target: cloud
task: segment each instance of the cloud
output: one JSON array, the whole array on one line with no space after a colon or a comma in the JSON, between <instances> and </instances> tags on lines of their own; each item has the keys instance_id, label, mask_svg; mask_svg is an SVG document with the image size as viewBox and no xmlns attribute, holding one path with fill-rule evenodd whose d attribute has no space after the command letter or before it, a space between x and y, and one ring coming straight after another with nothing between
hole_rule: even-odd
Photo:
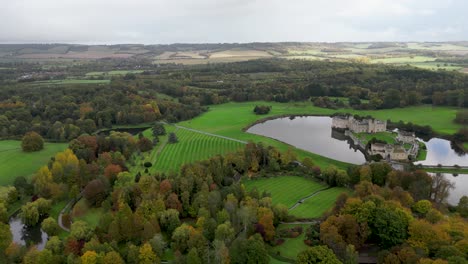
<instances>
[{"instance_id":1,"label":"cloud","mask_svg":"<svg viewBox=\"0 0 468 264\"><path fill-rule=\"evenodd\" d=\"M464 11L468 9L468 3L464 0L319 0L293 0L287 1L271 0L80 0L17 0L4 2L0 11L0 43L35 42L110 43L132 43L221 42L286 41L405 41L410 40L427 41L467 40L468 36L468 19Z\"/></svg>"}]
</instances>

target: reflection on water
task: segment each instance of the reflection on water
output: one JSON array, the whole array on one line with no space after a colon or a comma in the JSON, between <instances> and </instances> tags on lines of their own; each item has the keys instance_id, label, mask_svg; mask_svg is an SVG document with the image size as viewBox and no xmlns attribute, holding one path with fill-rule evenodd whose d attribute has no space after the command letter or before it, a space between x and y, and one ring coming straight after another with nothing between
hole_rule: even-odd
<instances>
[{"instance_id":1,"label":"reflection on water","mask_svg":"<svg viewBox=\"0 0 468 264\"><path fill-rule=\"evenodd\" d=\"M9 223L11 232L13 236L13 242L17 243L17 244L29 246L30 245L35 245L40 251L44 248L48 238L47 234L40 229L40 226L30 227L24 225L20 217L18 215L11 217Z\"/></svg>"},{"instance_id":2,"label":"reflection on water","mask_svg":"<svg viewBox=\"0 0 468 264\"><path fill-rule=\"evenodd\" d=\"M426 142L425 142L427 149L427 155L426 160L418 162L416 164L429 165L436 165L440 164L448 166L458 165L461 166L468 166L468 155L460 152L453 149L450 141L443 139L437 138L433 138Z\"/></svg>"},{"instance_id":3,"label":"reflection on water","mask_svg":"<svg viewBox=\"0 0 468 264\"><path fill-rule=\"evenodd\" d=\"M279 140L294 146L326 157L345 162L356 164L361 164L365 162L365 158L364 154L350 145L342 134L338 134L334 133L332 138L332 127L331 129L332 119L329 117L323 117L311 116L310 117L280 118L268 121L253 126L247 130L247 132L260 135L265 136Z\"/></svg>"},{"instance_id":4,"label":"reflection on water","mask_svg":"<svg viewBox=\"0 0 468 264\"><path fill-rule=\"evenodd\" d=\"M460 174L456 176L446 173L441 174L448 180L453 183L454 183L455 187L454 189L450 190L449 195L447 199L447 202L452 205L458 205L459 199L463 196L468 196L468 175L464 174ZM434 172L429 174L434 175Z\"/></svg>"}]
</instances>

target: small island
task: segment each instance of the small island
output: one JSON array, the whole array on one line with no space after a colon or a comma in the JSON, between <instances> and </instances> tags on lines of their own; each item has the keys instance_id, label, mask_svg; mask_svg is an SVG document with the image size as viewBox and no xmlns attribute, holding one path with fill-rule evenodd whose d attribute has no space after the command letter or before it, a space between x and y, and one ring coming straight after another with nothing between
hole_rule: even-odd
<instances>
[{"instance_id":1,"label":"small island","mask_svg":"<svg viewBox=\"0 0 468 264\"><path fill-rule=\"evenodd\" d=\"M404 162L418 160L418 158L424 157L424 147L416 138L415 133L401 130L396 132L387 130L387 122L372 118L362 118L358 116L346 115L335 115L332 120L332 129L342 132L357 146L362 150L367 157L373 160L378 160L385 159L389 161L393 161Z\"/></svg>"}]
</instances>

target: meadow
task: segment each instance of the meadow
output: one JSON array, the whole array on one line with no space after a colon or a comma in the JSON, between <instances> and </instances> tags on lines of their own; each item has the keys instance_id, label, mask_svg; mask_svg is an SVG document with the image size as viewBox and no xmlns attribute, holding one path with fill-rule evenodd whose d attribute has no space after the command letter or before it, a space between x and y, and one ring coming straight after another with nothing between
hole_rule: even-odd
<instances>
[{"instance_id":1,"label":"meadow","mask_svg":"<svg viewBox=\"0 0 468 264\"><path fill-rule=\"evenodd\" d=\"M110 80L100 80L80 79L64 79L62 80L56 80L38 81L31 83L34 84L47 84L54 85L73 84L106 84L110 83Z\"/></svg>"},{"instance_id":2,"label":"meadow","mask_svg":"<svg viewBox=\"0 0 468 264\"><path fill-rule=\"evenodd\" d=\"M29 179L40 167L46 165L50 158L54 156L58 152L65 150L69 145L66 143L45 143L43 150L36 152L28 153L21 151L21 142L13 140L0 141L0 185L8 185L12 184L15 178L19 176L24 176Z\"/></svg>"},{"instance_id":3,"label":"meadow","mask_svg":"<svg viewBox=\"0 0 468 264\"><path fill-rule=\"evenodd\" d=\"M329 189L318 192L317 194L306 200L301 204L289 212L290 214L300 218L317 218L323 215L327 211L332 208L335 203L338 196L343 193L349 193L350 191L349 189L338 187L334 187Z\"/></svg>"},{"instance_id":4,"label":"meadow","mask_svg":"<svg viewBox=\"0 0 468 264\"><path fill-rule=\"evenodd\" d=\"M327 188L327 186L311 180L296 176L279 176L277 177L253 179L244 181L243 183L247 190L250 191L256 188L259 193L267 192L271 194L273 204L281 204L286 205L289 209L301 199L317 191ZM285 188L289 190L295 190L286 192Z\"/></svg>"}]
</instances>

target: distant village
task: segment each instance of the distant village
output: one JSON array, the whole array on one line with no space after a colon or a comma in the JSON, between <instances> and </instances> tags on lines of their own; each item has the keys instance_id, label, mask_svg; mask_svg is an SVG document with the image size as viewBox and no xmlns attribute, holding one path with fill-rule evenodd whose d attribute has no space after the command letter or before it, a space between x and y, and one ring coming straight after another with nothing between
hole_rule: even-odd
<instances>
[{"instance_id":1,"label":"distant village","mask_svg":"<svg viewBox=\"0 0 468 264\"><path fill-rule=\"evenodd\" d=\"M419 149L419 144L413 132L410 132L399 130L396 139L397 143L393 144L374 142L371 143L369 148L354 134L365 133L372 134L387 131L387 122L371 118L358 119L350 115L341 116L339 115L332 118L332 128L344 131L345 135L349 137L354 143L362 149L367 152L368 155L379 155L384 159L391 161L408 161L417 157ZM410 148L405 148L403 144L410 144Z\"/></svg>"}]
</instances>

